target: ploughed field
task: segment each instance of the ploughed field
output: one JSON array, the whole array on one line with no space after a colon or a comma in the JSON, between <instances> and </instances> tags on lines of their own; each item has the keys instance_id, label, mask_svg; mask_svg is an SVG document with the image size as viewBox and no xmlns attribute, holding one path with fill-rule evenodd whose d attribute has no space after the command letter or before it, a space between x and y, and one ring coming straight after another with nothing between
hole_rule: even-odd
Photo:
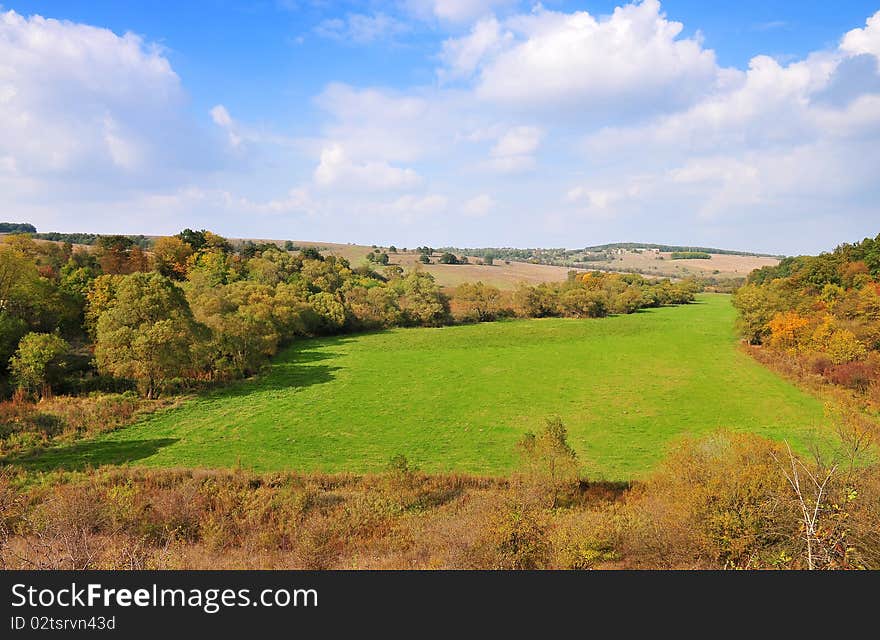
<instances>
[{"instance_id":1,"label":"ploughed field","mask_svg":"<svg viewBox=\"0 0 880 640\"><path fill-rule=\"evenodd\" d=\"M95 441L44 455L39 466L49 467L71 455L98 464L108 452L123 452L127 462L152 466L240 467L262 471L285 469L364 472L385 470L392 455L402 454L424 471L456 471L489 475L508 473L517 464L516 442L524 432L540 430L546 415L561 415L587 476L612 480L635 478L650 470L677 438L724 428L754 432L775 439L788 439L797 449L805 450L823 424L822 403L753 361L738 349L733 327L735 315L728 296L704 295L693 305L649 310L627 316L598 319L533 319L439 328L398 329L377 333L300 341L277 357L268 373L198 397Z\"/></svg>"}]
</instances>

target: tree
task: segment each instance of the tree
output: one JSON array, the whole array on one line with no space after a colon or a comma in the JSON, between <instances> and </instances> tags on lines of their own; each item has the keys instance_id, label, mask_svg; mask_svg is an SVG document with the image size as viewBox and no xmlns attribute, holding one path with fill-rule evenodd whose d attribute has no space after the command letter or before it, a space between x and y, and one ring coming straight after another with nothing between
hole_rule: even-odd
<instances>
[{"instance_id":1,"label":"tree","mask_svg":"<svg viewBox=\"0 0 880 640\"><path fill-rule=\"evenodd\" d=\"M461 264L457 257L453 254L449 252L444 252L439 259L438 262L442 264L451 264L449 265Z\"/></svg>"},{"instance_id":2,"label":"tree","mask_svg":"<svg viewBox=\"0 0 880 640\"><path fill-rule=\"evenodd\" d=\"M609 310L608 297L604 291L590 290L580 287L575 287L564 292L560 297L560 304L565 315L580 318L590 317L591 318L603 317L607 315Z\"/></svg>"},{"instance_id":3,"label":"tree","mask_svg":"<svg viewBox=\"0 0 880 640\"><path fill-rule=\"evenodd\" d=\"M157 239L153 247L153 253L156 271L170 279L181 280L185 279L187 272L187 261L194 251L191 245L185 242L178 236L164 237Z\"/></svg>"},{"instance_id":4,"label":"tree","mask_svg":"<svg viewBox=\"0 0 880 640\"><path fill-rule=\"evenodd\" d=\"M322 332L333 333L337 331L345 324L346 318L346 313L345 308L337 299L333 294L326 292L322 292L311 295L309 299L309 304L322 320Z\"/></svg>"},{"instance_id":5,"label":"tree","mask_svg":"<svg viewBox=\"0 0 880 640\"><path fill-rule=\"evenodd\" d=\"M30 393L34 393L41 397L47 397L51 396L52 385L60 381L66 366L64 358L69 352L69 344L59 336L54 334L38 333L28 333L21 340L15 353L10 360L10 369L13 378L19 387Z\"/></svg>"},{"instance_id":6,"label":"tree","mask_svg":"<svg viewBox=\"0 0 880 640\"><path fill-rule=\"evenodd\" d=\"M424 253L419 256L419 262L423 264L431 264L431 261L429 255Z\"/></svg>"},{"instance_id":7,"label":"tree","mask_svg":"<svg viewBox=\"0 0 880 640\"><path fill-rule=\"evenodd\" d=\"M561 418L555 416L546 419L543 431L538 435L526 433L519 442L518 446L523 462L526 482L539 499L548 501L551 508L557 508L561 492L572 491L579 478L577 455L567 441L567 430Z\"/></svg>"},{"instance_id":8,"label":"tree","mask_svg":"<svg viewBox=\"0 0 880 640\"><path fill-rule=\"evenodd\" d=\"M536 286L530 286L520 282L513 296L513 300L516 313L522 317L542 317L559 315L558 292L549 285L543 284Z\"/></svg>"},{"instance_id":9,"label":"tree","mask_svg":"<svg viewBox=\"0 0 880 640\"><path fill-rule=\"evenodd\" d=\"M206 232L205 230L197 231L187 228L177 235L179 239L190 246L193 251L197 251L201 249L205 246L206 240L205 236Z\"/></svg>"},{"instance_id":10,"label":"tree","mask_svg":"<svg viewBox=\"0 0 880 640\"><path fill-rule=\"evenodd\" d=\"M402 295L400 305L410 323L431 326L438 326L444 323L449 317L449 301L436 284L434 278L430 274L420 271L412 271L399 284Z\"/></svg>"},{"instance_id":11,"label":"tree","mask_svg":"<svg viewBox=\"0 0 880 640\"><path fill-rule=\"evenodd\" d=\"M365 328L389 327L397 325L401 319L401 312L398 304L396 292L392 289L382 286L363 287L359 285L347 291L345 295L346 302L358 324Z\"/></svg>"},{"instance_id":12,"label":"tree","mask_svg":"<svg viewBox=\"0 0 880 640\"><path fill-rule=\"evenodd\" d=\"M146 271L148 267L146 256L130 237L119 235L111 235L109 236L100 236L96 243L97 252L102 271L106 274L122 275L140 271Z\"/></svg>"},{"instance_id":13,"label":"tree","mask_svg":"<svg viewBox=\"0 0 880 640\"><path fill-rule=\"evenodd\" d=\"M501 311L501 291L496 287L479 282L473 283L463 283L456 288L453 300L460 307L460 312L464 318L480 322L494 320Z\"/></svg>"},{"instance_id":14,"label":"tree","mask_svg":"<svg viewBox=\"0 0 880 640\"><path fill-rule=\"evenodd\" d=\"M192 367L192 348L205 331L195 320L182 290L167 278L157 273L135 273L119 281L111 306L98 317L95 356L99 369L114 376L135 380L143 395L149 398L156 397L170 379L184 376Z\"/></svg>"},{"instance_id":15,"label":"tree","mask_svg":"<svg viewBox=\"0 0 880 640\"><path fill-rule=\"evenodd\" d=\"M27 324L20 318L13 316L5 311L0 311L0 372L5 372L9 361L15 352L20 340L27 332Z\"/></svg>"}]
</instances>

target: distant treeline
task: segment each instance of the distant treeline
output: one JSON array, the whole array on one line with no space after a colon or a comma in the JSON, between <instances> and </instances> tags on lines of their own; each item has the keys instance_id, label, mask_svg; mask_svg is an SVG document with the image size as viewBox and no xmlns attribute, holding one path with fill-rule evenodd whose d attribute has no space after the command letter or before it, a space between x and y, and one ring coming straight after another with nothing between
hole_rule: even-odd
<instances>
[{"instance_id":1,"label":"distant treeline","mask_svg":"<svg viewBox=\"0 0 880 640\"><path fill-rule=\"evenodd\" d=\"M89 245L95 245L101 237L114 237L112 236L102 236L101 234L85 233L62 233L58 232L36 233L34 228L33 237L37 239L59 242L68 242L72 244ZM144 235L128 235L123 237L130 239L134 244L142 249L148 249L152 244L152 240Z\"/></svg>"},{"instance_id":2,"label":"distant treeline","mask_svg":"<svg viewBox=\"0 0 880 640\"><path fill-rule=\"evenodd\" d=\"M22 223L0 222L0 233L36 233L36 228L34 225L27 223Z\"/></svg>"},{"instance_id":3,"label":"distant treeline","mask_svg":"<svg viewBox=\"0 0 880 640\"><path fill-rule=\"evenodd\" d=\"M712 254L766 257L782 258L783 256L769 254L701 247L683 246L643 243L612 243L608 244L585 247L583 251L592 252L598 252L619 249L656 249L663 252L702 252Z\"/></svg>"},{"instance_id":4,"label":"distant treeline","mask_svg":"<svg viewBox=\"0 0 880 640\"><path fill-rule=\"evenodd\" d=\"M469 249L456 247L441 247L439 251L465 256L474 256L492 261L497 260L506 260L516 262L530 262L534 264L553 264L563 266L567 266L571 264L570 256L575 253L567 249L519 249L512 247L486 247Z\"/></svg>"},{"instance_id":5,"label":"distant treeline","mask_svg":"<svg viewBox=\"0 0 880 640\"><path fill-rule=\"evenodd\" d=\"M711 254L706 252L700 251L676 251L671 253L671 259L676 260L699 259L711 259Z\"/></svg>"}]
</instances>

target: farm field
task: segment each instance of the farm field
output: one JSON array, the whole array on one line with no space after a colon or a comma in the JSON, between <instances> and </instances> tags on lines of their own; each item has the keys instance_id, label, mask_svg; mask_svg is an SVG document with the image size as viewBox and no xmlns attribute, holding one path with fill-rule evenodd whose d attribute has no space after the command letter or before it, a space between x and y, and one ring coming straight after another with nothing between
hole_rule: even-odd
<instances>
[{"instance_id":1,"label":"farm field","mask_svg":"<svg viewBox=\"0 0 880 640\"><path fill-rule=\"evenodd\" d=\"M642 252L627 251L615 256L614 261L597 263L606 269L633 269L648 275L671 277L746 277L752 270L767 266L774 266L780 262L774 257L723 254L711 254L711 259L695 259L673 260L671 252L661 252L657 254L647 251Z\"/></svg>"},{"instance_id":2,"label":"farm field","mask_svg":"<svg viewBox=\"0 0 880 640\"><path fill-rule=\"evenodd\" d=\"M427 329L400 329L364 335L304 340L279 355L268 374L192 400L101 439L47 452L28 465L45 468L128 462L151 466L240 467L261 471L284 469L365 472L384 470L391 455L401 453L424 471L458 471L479 474L503 474L516 464L515 443L524 432L540 430L544 416L559 414L568 426L570 439L589 476L614 480L639 477L663 457L668 444L681 435L707 433L720 427L750 431L778 439L787 438L801 450L814 436L823 416L821 402L769 371L738 350L733 331L734 311L727 296L703 295L695 305L662 308L624 316L592 320L540 319Z\"/></svg>"},{"instance_id":3,"label":"farm field","mask_svg":"<svg viewBox=\"0 0 880 640\"><path fill-rule=\"evenodd\" d=\"M543 283L564 281L571 269L567 267L510 261L507 265L503 260L498 260L492 265L478 264L476 258L470 257L471 263L464 265L449 265L437 263L439 252L432 258L432 264L424 265L419 262L419 254L413 251L401 252L389 254L390 264L396 264L406 269L420 268L434 276L437 283L442 287L453 288L463 283L480 281L503 290L513 290L521 282L533 285ZM324 253L344 257L354 266L364 263L365 257L373 248L366 246L322 243L316 245L325 249ZM298 243L305 247L311 243Z\"/></svg>"}]
</instances>

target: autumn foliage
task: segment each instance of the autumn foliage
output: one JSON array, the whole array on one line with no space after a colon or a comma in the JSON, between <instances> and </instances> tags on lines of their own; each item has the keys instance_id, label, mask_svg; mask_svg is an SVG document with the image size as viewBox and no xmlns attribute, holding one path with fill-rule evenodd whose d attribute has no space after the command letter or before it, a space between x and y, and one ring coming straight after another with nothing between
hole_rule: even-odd
<instances>
[{"instance_id":1,"label":"autumn foliage","mask_svg":"<svg viewBox=\"0 0 880 640\"><path fill-rule=\"evenodd\" d=\"M783 357L801 362L804 368L832 383L865 393L880 381L880 236L854 244L842 245L830 253L786 259L774 267L765 267L751 273L746 284L737 291L733 301L739 311L739 326L743 337L750 343Z\"/></svg>"}]
</instances>

